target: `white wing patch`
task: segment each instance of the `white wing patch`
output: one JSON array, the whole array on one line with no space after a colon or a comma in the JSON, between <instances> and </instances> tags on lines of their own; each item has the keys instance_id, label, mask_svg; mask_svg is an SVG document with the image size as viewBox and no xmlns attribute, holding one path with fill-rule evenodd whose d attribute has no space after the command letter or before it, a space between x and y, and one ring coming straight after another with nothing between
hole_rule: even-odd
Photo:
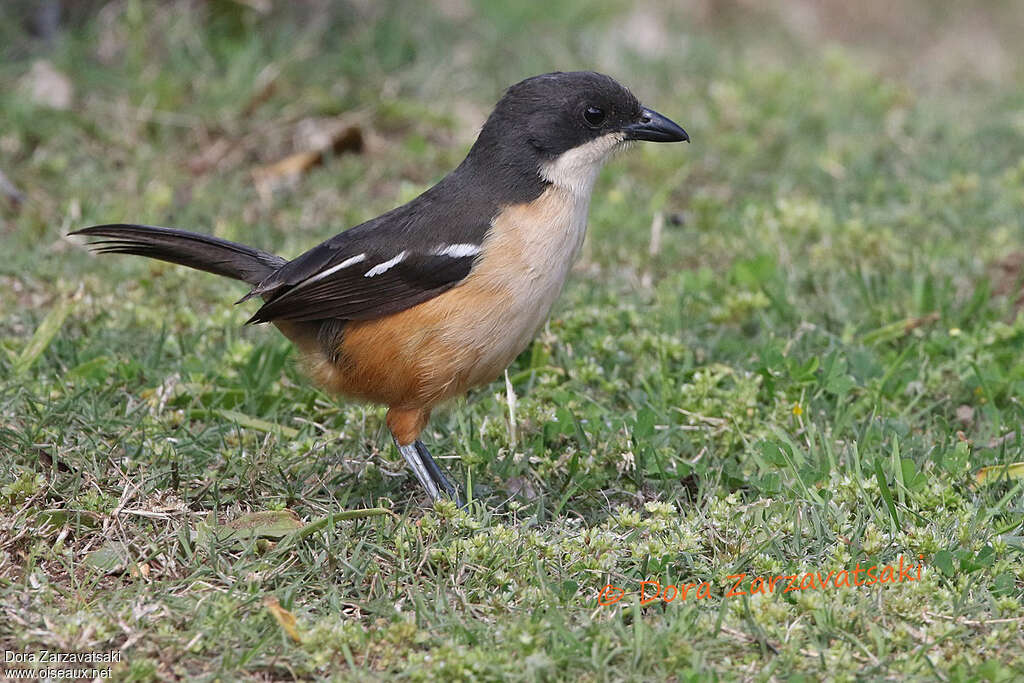
<instances>
[{"instance_id":1,"label":"white wing patch","mask_svg":"<svg viewBox=\"0 0 1024 683\"><path fill-rule=\"evenodd\" d=\"M403 261L408 253L404 250L391 259L375 266L369 270L364 275L364 277L373 277L381 274Z\"/></svg>"},{"instance_id":2,"label":"white wing patch","mask_svg":"<svg viewBox=\"0 0 1024 683\"><path fill-rule=\"evenodd\" d=\"M434 249L432 254L436 256L447 256L453 258L460 258L474 256L480 253L481 249L480 245L467 243L459 243L440 246Z\"/></svg>"},{"instance_id":3,"label":"white wing patch","mask_svg":"<svg viewBox=\"0 0 1024 683\"><path fill-rule=\"evenodd\" d=\"M344 261L329 268L305 280L294 287L293 291L295 290L323 279L336 272L343 269L359 263L366 259L366 254L363 253L349 258Z\"/></svg>"}]
</instances>

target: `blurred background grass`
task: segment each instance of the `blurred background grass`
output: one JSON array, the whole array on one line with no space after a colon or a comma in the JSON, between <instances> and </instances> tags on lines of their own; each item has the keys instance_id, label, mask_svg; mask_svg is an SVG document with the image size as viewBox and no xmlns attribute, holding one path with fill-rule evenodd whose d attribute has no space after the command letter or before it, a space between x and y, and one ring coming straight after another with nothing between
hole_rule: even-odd
<instances>
[{"instance_id":1,"label":"blurred background grass","mask_svg":"<svg viewBox=\"0 0 1024 683\"><path fill-rule=\"evenodd\" d=\"M1019 316L1024 212L1024 5L1018 2L500 2L12 1L0 10L0 306L0 640L19 648L127 648L126 679L395 675L475 678L828 677L1010 678L1021 670L1021 487L1009 481L977 490L969 484L978 467L1024 460L1020 439L1024 320ZM64 233L87 224L124 220L184 227L260 246L288 256L413 197L458 164L503 88L536 72L581 68L609 72L690 132L688 147L641 146L613 161L598 181L584 255L548 327L509 371L519 402L511 425L503 386L487 387L434 419L429 440L485 504L472 512L419 511L417 490L387 443L380 409L339 402L308 385L274 331L241 327L247 311L230 307L244 287L141 258L92 258ZM604 582L843 568L859 561L890 559L924 552L932 570L922 586L745 601L713 599L707 605L594 612L594 595ZM303 520L392 499L402 519L355 520L317 533L290 554L218 541L207 527L256 509L294 509ZM274 594L300 619L300 643L286 641L260 601ZM87 569L97 549L116 557L110 573ZM281 169L314 149L294 174Z\"/></svg>"}]
</instances>

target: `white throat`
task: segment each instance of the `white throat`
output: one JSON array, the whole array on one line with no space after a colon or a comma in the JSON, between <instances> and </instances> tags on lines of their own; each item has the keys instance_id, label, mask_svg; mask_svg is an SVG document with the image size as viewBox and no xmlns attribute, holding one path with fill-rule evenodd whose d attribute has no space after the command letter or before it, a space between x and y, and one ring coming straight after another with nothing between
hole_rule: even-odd
<instances>
[{"instance_id":1,"label":"white throat","mask_svg":"<svg viewBox=\"0 0 1024 683\"><path fill-rule=\"evenodd\" d=\"M552 197L561 195L565 213L562 222L552 222L553 225L561 225L561 230L556 230L547 240L554 238L561 244L550 244L545 247L561 261L557 267L551 264L558 281L556 291L560 291L563 282L582 245L586 229L590 199L596 178L601 168L611 155L626 144L623 133L609 133L565 152L555 159L541 166L540 174L543 179L552 184L553 188L547 191Z\"/></svg>"},{"instance_id":2,"label":"white throat","mask_svg":"<svg viewBox=\"0 0 1024 683\"><path fill-rule=\"evenodd\" d=\"M541 177L548 182L567 190L577 199L583 199L587 204L597 175L603 165L614 152L624 145L624 135L620 132L607 134L565 152L553 160L542 165L540 171Z\"/></svg>"}]
</instances>

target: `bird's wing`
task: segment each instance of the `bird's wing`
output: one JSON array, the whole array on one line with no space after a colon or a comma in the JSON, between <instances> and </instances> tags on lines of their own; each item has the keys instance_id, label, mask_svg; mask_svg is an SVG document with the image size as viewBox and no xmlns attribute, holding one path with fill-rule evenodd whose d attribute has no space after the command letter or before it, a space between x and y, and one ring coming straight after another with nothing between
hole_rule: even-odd
<instances>
[{"instance_id":1,"label":"bird's wing","mask_svg":"<svg viewBox=\"0 0 1024 683\"><path fill-rule=\"evenodd\" d=\"M260 296L266 301L248 322L254 323L278 320L302 321L327 319L360 320L376 318L395 313L430 299L456 285L470 273L490 221L471 230L464 226L457 230L426 230L397 216L384 215L380 218L344 232L308 251L285 265L253 289L247 297Z\"/></svg>"}]
</instances>

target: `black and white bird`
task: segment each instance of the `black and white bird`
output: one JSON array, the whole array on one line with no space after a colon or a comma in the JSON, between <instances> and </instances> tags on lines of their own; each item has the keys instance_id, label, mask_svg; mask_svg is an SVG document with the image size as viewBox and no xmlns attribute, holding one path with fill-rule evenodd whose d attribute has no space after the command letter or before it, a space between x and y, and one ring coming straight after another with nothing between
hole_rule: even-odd
<instances>
[{"instance_id":1,"label":"black and white bird","mask_svg":"<svg viewBox=\"0 0 1024 683\"><path fill-rule=\"evenodd\" d=\"M92 244L97 252L142 255L237 279L253 286L241 302L257 296L264 302L248 323L270 322L299 347L312 379L334 393L388 406L387 423L400 452L432 500L445 494L458 501L461 493L440 470L419 438L435 405L495 379L529 343L549 314L583 242L590 200L596 177L605 160L632 141L689 142L688 134L673 121L640 104L631 92L608 76L589 71L534 76L510 87L497 104L462 164L414 200L378 217L340 233L290 261L258 249L209 236L170 228L125 224L99 225L73 232L99 239Z\"/></svg>"}]
</instances>

